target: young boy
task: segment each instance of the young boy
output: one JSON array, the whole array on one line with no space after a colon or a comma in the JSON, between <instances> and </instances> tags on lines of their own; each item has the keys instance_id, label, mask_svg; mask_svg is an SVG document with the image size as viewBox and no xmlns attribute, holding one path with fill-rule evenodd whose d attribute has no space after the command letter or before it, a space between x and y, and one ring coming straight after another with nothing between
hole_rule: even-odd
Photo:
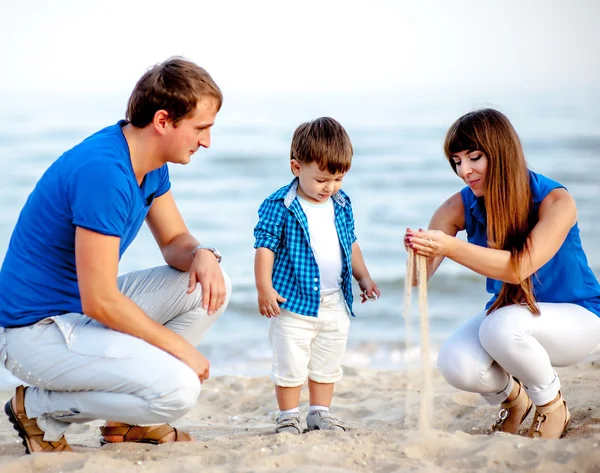
<instances>
[{"instance_id":1,"label":"young boy","mask_svg":"<svg viewBox=\"0 0 600 473\"><path fill-rule=\"evenodd\" d=\"M300 433L299 399L302 386L308 375L310 408L306 419L308 430L345 430L344 424L329 413L335 383L343 377L341 365L347 341L353 299L351 276L355 276L362 291L362 302L379 297L380 291L369 274L354 233L354 223L350 199L341 191L342 179L351 167L353 151L350 139L343 127L335 119L324 117L300 125L294 133L291 145L290 164L294 180L267 198L259 208L259 221L255 228L255 271L259 313L271 319L269 334L273 350L272 379L276 386L276 394L280 413L276 421L276 432Z\"/></svg>"}]
</instances>

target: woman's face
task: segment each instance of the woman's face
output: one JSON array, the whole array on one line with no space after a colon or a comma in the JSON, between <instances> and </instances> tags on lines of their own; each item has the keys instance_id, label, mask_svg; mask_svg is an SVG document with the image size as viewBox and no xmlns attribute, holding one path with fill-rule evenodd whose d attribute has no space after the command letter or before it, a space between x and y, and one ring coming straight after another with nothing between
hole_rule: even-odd
<instances>
[{"instance_id":1,"label":"woman's face","mask_svg":"<svg viewBox=\"0 0 600 473\"><path fill-rule=\"evenodd\" d=\"M470 187L474 194L478 197L484 196L485 182L488 166L488 158L482 151L476 150L465 150L454 154L451 158L456 166L456 171L459 177Z\"/></svg>"}]
</instances>

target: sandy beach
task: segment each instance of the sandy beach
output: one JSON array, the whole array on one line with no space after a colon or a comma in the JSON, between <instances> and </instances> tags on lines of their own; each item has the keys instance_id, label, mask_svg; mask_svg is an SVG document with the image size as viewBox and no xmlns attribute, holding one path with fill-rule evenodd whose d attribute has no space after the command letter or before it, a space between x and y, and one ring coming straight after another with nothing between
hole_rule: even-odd
<instances>
[{"instance_id":1,"label":"sandy beach","mask_svg":"<svg viewBox=\"0 0 600 473\"><path fill-rule=\"evenodd\" d=\"M497 409L486 405L476 395L460 392L449 386L434 369L433 389L434 395L431 428L424 432L418 429L421 370L412 372L355 370L347 366L345 378L339 383L332 410L348 423L349 432L311 432L299 436L271 433L277 410L272 385L267 378L217 377L206 382L197 407L175 425L191 432L198 442L155 446L136 444L117 444L100 447L98 426L100 422L72 426L67 436L76 453L25 455L22 445L5 417L0 422L0 472L47 472L51 473L125 471L130 472L337 472L528 472L600 472L600 401L597 394L600 383L600 356L596 356L576 366L558 370L573 418L565 439L552 441L538 440L504 434L489 434ZM306 415L308 392L302 393L301 410ZM3 404L13 393L5 390L0 396ZM522 428L529 426L534 415L530 414Z\"/></svg>"}]
</instances>

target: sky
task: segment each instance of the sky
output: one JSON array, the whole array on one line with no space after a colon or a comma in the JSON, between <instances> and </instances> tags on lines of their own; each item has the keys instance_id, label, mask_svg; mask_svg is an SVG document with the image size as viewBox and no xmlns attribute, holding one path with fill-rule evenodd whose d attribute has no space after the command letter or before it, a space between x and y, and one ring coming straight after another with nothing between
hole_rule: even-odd
<instances>
[{"instance_id":1,"label":"sky","mask_svg":"<svg viewBox=\"0 0 600 473\"><path fill-rule=\"evenodd\" d=\"M182 55L205 67L226 92L243 94L420 90L425 91L479 88L597 88L600 81L600 2L593 0L504 0L500 1L450 0L397 1L389 0L300 0L207 1L199 0L162 1L150 0L90 0L18 1L0 0L0 96L52 94L128 93L145 69L173 55Z\"/></svg>"}]
</instances>

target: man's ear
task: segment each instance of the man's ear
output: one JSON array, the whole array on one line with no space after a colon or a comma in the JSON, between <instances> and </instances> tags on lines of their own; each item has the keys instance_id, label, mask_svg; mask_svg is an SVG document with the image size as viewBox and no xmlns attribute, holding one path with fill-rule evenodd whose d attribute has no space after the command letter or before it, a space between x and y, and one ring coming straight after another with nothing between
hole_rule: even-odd
<instances>
[{"instance_id":1,"label":"man's ear","mask_svg":"<svg viewBox=\"0 0 600 473\"><path fill-rule=\"evenodd\" d=\"M159 133L163 133L166 130L168 122L170 121L168 111L161 109L156 112L153 119L153 123L154 127Z\"/></svg>"},{"instance_id":2,"label":"man's ear","mask_svg":"<svg viewBox=\"0 0 600 473\"><path fill-rule=\"evenodd\" d=\"M294 176L299 177L300 171L300 163L299 161L295 159L291 159L290 164L291 171Z\"/></svg>"}]
</instances>

